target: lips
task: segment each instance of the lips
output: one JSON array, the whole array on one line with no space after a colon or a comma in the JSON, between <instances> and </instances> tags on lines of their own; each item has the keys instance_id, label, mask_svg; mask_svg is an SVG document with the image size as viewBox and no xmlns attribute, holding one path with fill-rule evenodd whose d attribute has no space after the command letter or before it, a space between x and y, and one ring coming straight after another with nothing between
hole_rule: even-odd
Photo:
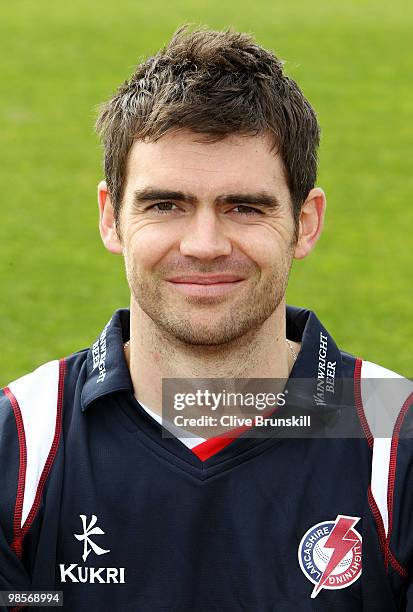
<instances>
[{"instance_id":1,"label":"lips","mask_svg":"<svg viewBox=\"0 0 413 612\"><path fill-rule=\"evenodd\" d=\"M166 279L169 284L176 290L188 298L194 298L206 300L219 298L233 291L243 283L244 279L236 275L224 274L215 274L213 275L192 275L180 276Z\"/></svg>"},{"instance_id":2,"label":"lips","mask_svg":"<svg viewBox=\"0 0 413 612\"><path fill-rule=\"evenodd\" d=\"M220 275L196 275L184 276L165 279L168 281L173 283L182 284L189 284L208 285L226 283L230 283L237 282L243 280L240 276L230 275L218 274Z\"/></svg>"}]
</instances>

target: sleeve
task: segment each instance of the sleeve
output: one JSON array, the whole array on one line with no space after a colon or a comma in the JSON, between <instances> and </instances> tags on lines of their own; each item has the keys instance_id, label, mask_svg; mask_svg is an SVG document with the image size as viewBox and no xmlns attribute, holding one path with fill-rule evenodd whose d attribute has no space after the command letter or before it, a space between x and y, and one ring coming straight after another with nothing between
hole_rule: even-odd
<instances>
[{"instance_id":1,"label":"sleeve","mask_svg":"<svg viewBox=\"0 0 413 612\"><path fill-rule=\"evenodd\" d=\"M34 584L46 560L37 554L39 536L34 526L39 524L42 514L45 486L55 459L60 440L65 372L65 360L55 360L41 366L31 373L15 381L0 392L0 590L30 590L30 586Z\"/></svg>"},{"instance_id":2,"label":"sleeve","mask_svg":"<svg viewBox=\"0 0 413 612\"><path fill-rule=\"evenodd\" d=\"M398 610L405 612L413 612L413 385L412 381L372 363L363 361L361 371L361 394L362 406L367 422L372 444L372 458L371 481L369 492L369 504L376 523L376 527L386 573L386 578L392 589Z\"/></svg>"},{"instance_id":3,"label":"sleeve","mask_svg":"<svg viewBox=\"0 0 413 612\"><path fill-rule=\"evenodd\" d=\"M25 468L25 448L21 417L17 404L13 405L13 398L10 389L0 390L0 591L17 589L26 590L30 588L30 578L25 568L22 560L21 539L21 524L18 520L21 516L22 496L22 488L24 488ZM0 610L6 610L6 608L0 606Z\"/></svg>"},{"instance_id":4,"label":"sleeve","mask_svg":"<svg viewBox=\"0 0 413 612\"><path fill-rule=\"evenodd\" d=\"M405 610L407 612L413 612L413 582L411 578L407 588L407 602Z\"/></svg>"},{"instance_id":5,"label":"sleeve","mask_svg":"<svg viewBox=\"0 0 413 612\"><path fill-rule=\"evenodd\" d=\"M413 391L406 399L398 416L395 427L390 449L387 495L388 525L386 542L387 546L386 551L389 569L393 570L395 585L399 585L401 596L401 611L413 612Z\"/></svg>"},{"instance_id":6,"label":"sleeve","mask_svg":"<svg viewBox=\"0 0 413 612\"><path fill-rule=\"evenodd\" d=\"M390 554L397 558L400 566L395 568L401 576L402 582L402 590L405 594L406 601L401 608L407 612L413 612L413 438L413 396L411 396L409 410L405 418L400 437L394 445L393 468L395 473L393 478L394 482L389 500L391 504L391 516L388 538ZM390 557L390 563L395 561Z\"/></svg>"}]
</instances>

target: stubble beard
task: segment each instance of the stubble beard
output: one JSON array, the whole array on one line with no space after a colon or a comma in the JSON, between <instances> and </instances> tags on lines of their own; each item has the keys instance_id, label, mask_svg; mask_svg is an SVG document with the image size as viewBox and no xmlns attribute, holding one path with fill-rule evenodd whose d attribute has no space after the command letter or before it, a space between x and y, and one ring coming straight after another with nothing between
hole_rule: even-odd
<instances>
[{"instance_id":1,"label":"stubble beard","mask_svg":"<svg viewBox=\"0 0 413 612\"><path fill-rule=\"evenodd\" d=\"M152 321L161 333L186 345L199 346L210 346L229 345L254 334L275 311L283 300L287 286L292 260L289 252L282 263L275 266L265 279L258 272L254 284L249 280L249 292L241 291L241 295L235 299L228 297L228 306L224 305L226 300L218 299L216 305L206 304L194 297L185 297L179 294L173 302L165 296L162 286L165 281L155 275L146 275L138 273L133 263L126 264L126 273L132 297L140 308Z\"/></svg>"}]
</instances>

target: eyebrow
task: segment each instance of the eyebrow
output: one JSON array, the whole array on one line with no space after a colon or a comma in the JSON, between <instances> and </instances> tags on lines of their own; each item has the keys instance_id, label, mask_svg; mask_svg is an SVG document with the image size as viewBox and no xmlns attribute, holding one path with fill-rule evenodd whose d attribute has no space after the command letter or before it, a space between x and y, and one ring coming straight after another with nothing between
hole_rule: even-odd
<instances>
[{"instance_id":1,"label":"eyebrow","mask_svg":"<svg viewBox=\"0 0 413 612\"><path fill-rule=\"evenodd\" d=\"M275 195L264 192L259 192L255 193L231 193L220 195L215 198L215 203L220 204L237 204L258 205L264 208L276 208L280 206L280 202ZM162 200L170 200L194 204L199 200L193 195L178 191L148 187L149 188L139 189L134 192L133 200L136 205L143 204L149 202L158 202Z\"/></svg>"}]
</instances>

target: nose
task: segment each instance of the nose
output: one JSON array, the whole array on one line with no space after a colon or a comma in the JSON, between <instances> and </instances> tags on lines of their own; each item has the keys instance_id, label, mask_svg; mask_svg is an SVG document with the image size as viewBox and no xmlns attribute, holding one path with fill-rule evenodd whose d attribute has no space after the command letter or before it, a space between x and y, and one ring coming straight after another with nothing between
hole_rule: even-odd
<instances>
[{"instance_id":1,"label":"nose","mask_svg":"<svg viewBox=\"0 0 413 612\"><path fill-rule=\"evenodd\" d=\"M180 243L180 251L182 255L195 257L201 260L212 260L218 257L231 255L232 249L232 245L225 233L219 218L215 210L206 207L198 209L186 227Z\"/></svg>"}]
</instances>

